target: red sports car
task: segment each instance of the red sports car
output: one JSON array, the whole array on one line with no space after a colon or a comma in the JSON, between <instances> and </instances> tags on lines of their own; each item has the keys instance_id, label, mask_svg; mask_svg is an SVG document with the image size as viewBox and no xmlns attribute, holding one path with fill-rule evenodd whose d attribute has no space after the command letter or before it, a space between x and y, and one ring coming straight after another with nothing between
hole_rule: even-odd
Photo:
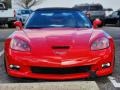
<instances>
[{"instance_id":1,"label":"red sports car","mask_svg":"<svg viewBox=\"0 0 120 90\"><path fill-rule=\"evenodd\" d=\"M9 75L14 77L23 78L34 78L38 79L57 80L62 80L75 79L93 77L105 76L111 74L112 74L114 66L114 53L115 55L114 48L114 43L112 37L103 31L104 30L97 29L97 25L101 23L98 19L94 21L93 27L87 17L78 10L77 9L65 8L42 8L33 12L27 21L23 29L21 22L17 20L14 24L18 27L18 31L15 31L5 42L5 67L8 74Z\"/></svg>"}]
</instances>

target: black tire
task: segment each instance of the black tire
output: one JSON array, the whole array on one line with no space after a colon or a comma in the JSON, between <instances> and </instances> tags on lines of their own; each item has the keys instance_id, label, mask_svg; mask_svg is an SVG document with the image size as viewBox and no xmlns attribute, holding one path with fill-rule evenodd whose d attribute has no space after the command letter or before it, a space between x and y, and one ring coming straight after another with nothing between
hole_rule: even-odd
<instances>
[{"instance_id":1,"label":"black tire","mask_svg":"<svg viewBox=\"0 0 120 90\"><path fill-rule=\"evenodd\" d=\"M5 54L4 57L4 68L7 74L8 74L7 70L6 61Z\"/></svg>"},{"instance_id":2,"label":"black tire","mask_svg":"<svg viewBox=\"0 0 120 90\"><path fill-rule=\"evenodd\" d=\"M8 28L14 28L14 27L13 23L8 23Z\"/></svg>"},{"instance_id":3,"label":"black tire","mask_svg":"<svg viewBox=\"0 0 120 90\"><path fill-rule=\"evenodd\" d=\"M120 27L120 20L117 20L116 26Z\"/></svg>"}]
</instances>

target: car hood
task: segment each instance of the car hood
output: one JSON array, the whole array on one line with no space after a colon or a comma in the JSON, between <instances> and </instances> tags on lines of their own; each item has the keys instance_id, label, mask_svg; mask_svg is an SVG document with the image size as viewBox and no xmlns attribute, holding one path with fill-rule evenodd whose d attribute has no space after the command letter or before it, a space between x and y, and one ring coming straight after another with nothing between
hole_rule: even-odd
<instances>
[{"instance_id":1,"label":"car hood","mask_svg":"<svg viewBox=\"0 0 120 90\"><path fill-rule=\"evenodd\" d=\"M23 62L29 62L29 65L33 65L34 62L38 63L38 66L42 66L41 65L46 66L53 65L50 67L62 67L61 65L65 66L69 65L76 66L82 64L80 65L94 64L96 63L102 54L102 51L100 56L99 53L97 57L96 52L91 51L91 45L96 38L105 36L111 38L108 34L106 34L101 30L84 29L72 28L65 28L67 29L59 28L49 28L47 29L39 29L28 30L18 31L14 32L11 36L11 38L20 38L24 40L28 41L29 45L30 45L31 51L29 52L20 52L21 56L25 56L22 58L26 60Z\"/></svg>"},{"instance_id":2,"label":"car hood","mask_svg":"<svg viewBox=\"0 0 120 90\"><path fill-rule=\"evenodd\" d=\"M64 29L62 28L50 28L48 29L41 29L37 30L39 29L28 30L24 30L25 35L27 36L30 42L30 44L34 52L35 50L35 53L37 49L42 50L43 48L47 50L48 49L54 49L52 48L59 46L57 47L62 46L69 46L71 48L75 48L79 47L81 50L84 49L88 49L89 45L89 41L92 34L93 30L89 29L85 29L71 28Z\"/></svg>"},{"instance_id":3,"label":"car hood","mask_svg":"<svg viewBox=\"0 0 120 90\"><path fill-rule=\"evenodd\" d=\"M80 29L74 28L76 29L72 28L72 29L70 28L66 29L60 28L56 28L52 29L54 28L51 28L47 29L42 29L36 30L38 29L28 30L24 30L25 35L29 38L30 42L32 45L36 44L40 44L40 47L43 42L45 43L45 41L47 45L54 45L52 46L57 45L70 45L83 43L84 44L83 42L86 42L88 45L92 32L92 30L90 29Z\"/></svg>"},{"instance_id":4,"label":"car hood","mask_svg":"<svg viewBox=\"0 0 120 90\"><path fill-rule=\"evenodd\" d=\"M87 29L69 28L49 28L47 29L37 29L29 30L27 29L20 32L22 32L21 35L19 31L17 34L17 37L22 37L22 38L27 40L28 41L31 48L31 53L30 51L32 57L29 57L33 60L37 61L41 60L40 61L52 63L52 62L57 63L59 63L65 61L80 61L85 60L89 61L92 56L90 52L90 39L92 35L93 30L91 29Z\"/></svg>"}]
</instances>

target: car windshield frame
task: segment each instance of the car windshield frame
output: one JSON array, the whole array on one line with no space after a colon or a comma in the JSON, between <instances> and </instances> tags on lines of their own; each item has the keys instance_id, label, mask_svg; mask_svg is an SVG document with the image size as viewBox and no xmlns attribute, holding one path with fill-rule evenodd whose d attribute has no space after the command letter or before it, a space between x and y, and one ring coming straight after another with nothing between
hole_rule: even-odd
<instances>
[{"instance_id":1,"label":"car windshield frame","mask_svg":"<svg viewBox=\"0 0 120 90\"><path fill-rule=\"evenodd\" d=\"M52 10L53 11L49 10L51 11L36 11L31 14L24 27L24 28L28 29L32 29L47 28L92 28L92 25L88 18L82 13L80 11L76 11L62 10L54 10L56 11ZM72 14L74 14L74 19L75 23L74 21L75 25L71 26L67 26L63 25L64 26L60 25L54 25L52 26L53 25L49 26L51 25L47 26L46 24L46 26L38 25L33 25L32 21L33 19L33 23L34 22L38 24L40 21L35 21L39 19L38 17L40 15L37 16L37 13L38 14L43 14L46 13L56 13L54 14L59 13L63 13L61 14L66 13L67 16L67 13ZM83 19L78 22L78 18L82 18ZM82 24L82 21L85 21L84 22L84 24ZM62 18L62 16L58 15L58 16ZM46 19L42 20L45 21L45 20ZM35 17L38 16L35 18L33 17ZM79 22L81 21L81 23ZM81 24L81 26L79 25Z\"/></svg>"}]
</instances>

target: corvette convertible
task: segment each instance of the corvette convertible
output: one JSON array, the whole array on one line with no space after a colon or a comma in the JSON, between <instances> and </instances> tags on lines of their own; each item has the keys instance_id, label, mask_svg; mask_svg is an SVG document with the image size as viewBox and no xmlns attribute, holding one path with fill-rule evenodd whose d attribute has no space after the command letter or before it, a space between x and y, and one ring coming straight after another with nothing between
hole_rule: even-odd
<instances>
[{"instance_id":1,"label":"corvette convertible","mask_svg":"<svg viewBox=\"0 0 120 90\"><path fill-rule=\"evenodd\" d=\"M24 27L23 27L21 22L17 20L14 24L17 28L17 30L11 35L6 39L5 44L4 63L6 71L9 76L20 78L31 78L38 79L57 80L61 80L78 79L83 78L98 77L105 76L109 75L113 73L114 65L114 59L115 61L114 54L114 42L112 38L112 37L102 30L96 27L101 24L101 21L98 19L95 20L93 26L91 24L87 17L77 9L65 8L40 8L42 9L38 9L31 14Z\"/></svg>"}]
</instances>

